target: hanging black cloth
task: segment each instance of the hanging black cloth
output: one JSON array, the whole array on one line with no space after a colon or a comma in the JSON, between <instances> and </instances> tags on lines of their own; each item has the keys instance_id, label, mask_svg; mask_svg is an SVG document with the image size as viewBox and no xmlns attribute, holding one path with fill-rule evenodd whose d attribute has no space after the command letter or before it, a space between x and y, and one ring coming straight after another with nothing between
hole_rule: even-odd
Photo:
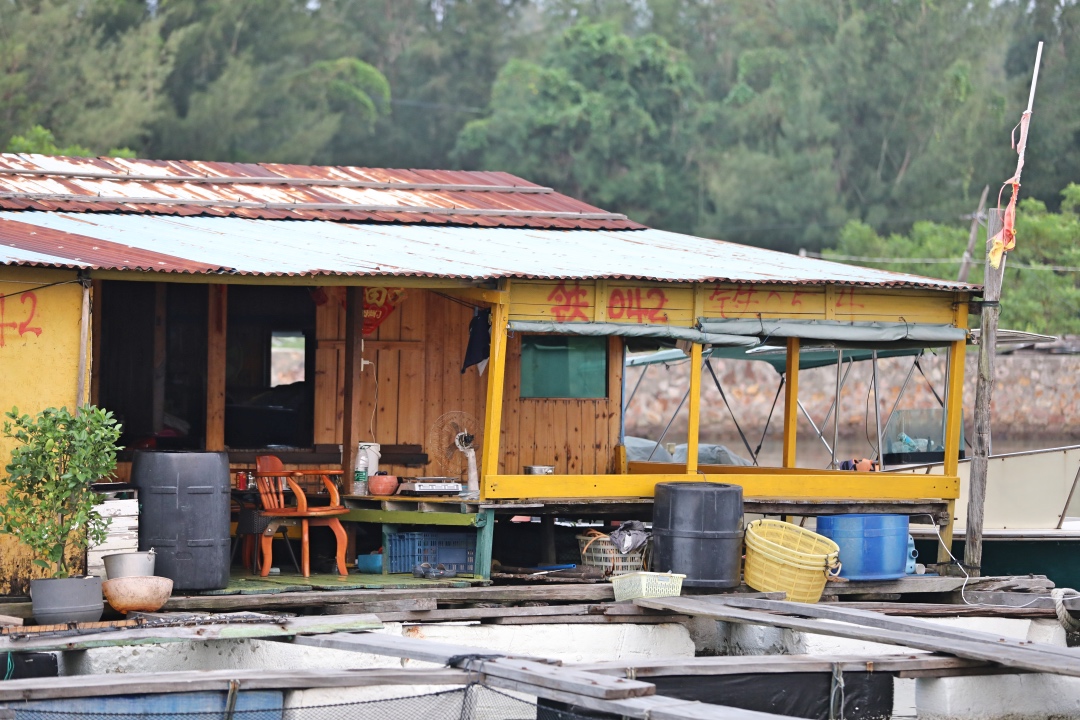
<instances>
[{"instance_id":1,"label":"hanging black cloth","mask_svg":"<svg viewBox=\"0 0 1080 720\"><path fill-rule=\"evenodd\" d=\"M491 332L490 323L491 309L476 309L469 326L469 336L461 371L463 375L467 368L473 365L479 365L478 371L481 375L485 370L490 353Z\"/></svg>"}]
</instances>

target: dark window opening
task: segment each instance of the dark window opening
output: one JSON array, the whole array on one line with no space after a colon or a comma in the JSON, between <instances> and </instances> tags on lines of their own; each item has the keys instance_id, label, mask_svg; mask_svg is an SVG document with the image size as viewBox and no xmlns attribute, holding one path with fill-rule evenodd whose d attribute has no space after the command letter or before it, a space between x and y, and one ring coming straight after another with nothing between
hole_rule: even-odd
<instances>
[{"instance_id":1,"label":"dark window opening","mask_svg":"<svg viewBox=\"0 0 1080 720\"><path fill-rule=\"evenodd\" d=\"M282 447L311 447L313 440L314 381L307 368L314 367L315 339L315 305L307 289L300 287L265 287L231 286L228 298L225 430L225 443L231 449L252 449Z\"/></svg>"},{"instance_id":2,"label":"dark window opening","mask_svg":"<svg viewBox=\"0 0 1080 720\"><path fill-rule=\"evenodd\" d=\"M103 281L93 311L100 314L99 360L95 368L99 383L97 404L114 412L123 426L124 457L136 449L201 449L205 447L207 378L208 288L204 284ZM305 287L228 287L225 442L231 449L261 449L279 447L311 448L313 440L315 329L315 305Z\"/></svg>"},{"instance_id":3,"label":"dark window opening","mask_svg":"<svg viewBox=\"0 0 1080 720\"><path fill-rule=\"evenodd\" d=\"M100 345L100 360L95 370L99 380L98 405L113 411L124 427L120 442L125 448L125 455L136 449L201 449L205 443L207 333L208 298L206 285L115 281L105 281L96 295L94 313L100 313L101 337L94 340Z\"/></svg>"}]
</instances>

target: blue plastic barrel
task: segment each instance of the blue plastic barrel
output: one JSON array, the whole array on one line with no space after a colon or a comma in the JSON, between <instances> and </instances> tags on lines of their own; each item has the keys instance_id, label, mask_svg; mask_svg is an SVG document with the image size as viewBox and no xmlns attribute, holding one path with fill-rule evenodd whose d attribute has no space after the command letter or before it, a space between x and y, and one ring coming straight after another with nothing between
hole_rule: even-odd
<instances>
[{"instance_id":1,"label":"blue plastic barrel","mask_svg":"<svg viewBox=\"0 0 1080 720\"><path fill-rule=\"evenodd\" d=\"M840 549L839 557L842 567L840 576L852 580L872 580L895 579L905 576L908 556L909 517L902 515L863 514L845 514L847 515L821 516L817 518L817 532L837 543Z\"/></svg>"}]
</instances>

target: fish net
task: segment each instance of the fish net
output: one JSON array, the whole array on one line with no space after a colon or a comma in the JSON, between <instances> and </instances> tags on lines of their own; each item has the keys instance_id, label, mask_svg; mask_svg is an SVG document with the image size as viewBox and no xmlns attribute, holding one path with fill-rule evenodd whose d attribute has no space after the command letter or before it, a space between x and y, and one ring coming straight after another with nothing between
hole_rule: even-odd
<instances>
[{"instance_id":1,"label":"fish net","mask_svg":"<svg viewBox=\"0 0 1080 720\"><path fill-rule=\"evenodd\" d=\"M435 693L339 704L291 706L290 694L279 692L242 692L234 710L228 712L226 693L198 693L198 699L188 698L183 694L170 695L102 697L0 704L0 720L177 720L528 720L590 720L609 716L577 712L555 703L525 699L477 684ZM208 701L220 705L221 709L189 711L184 706L202 705ZM243 707L256 703L263 707ZM94 712L93 707L103 708L101 712Z\"/></svg>"}]
</instances>

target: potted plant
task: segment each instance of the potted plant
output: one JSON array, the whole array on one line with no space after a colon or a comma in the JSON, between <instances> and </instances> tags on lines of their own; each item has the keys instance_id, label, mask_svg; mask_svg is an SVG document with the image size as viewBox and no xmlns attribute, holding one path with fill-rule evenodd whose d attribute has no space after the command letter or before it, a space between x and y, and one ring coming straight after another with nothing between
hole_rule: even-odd
<instances>
[{"instance_id":1,"label":"potted plant","mask_svg":"<svg viewBox=\"0 0 1080 720\"><path fill-rule=\"evenodd\" d=\"M100 620L103 608L100 577L72 576L71 549L81 550L84 555L89 544L104 542L109 521L94 509L101 497L91 489L91 484L109 476L115 468L120 428L112 413L88 404L73 414L65 408L49 408L32 417L13 408L4 424L4 435L16 441L7 469L7 485L4 499L0 507L0 531L11 533L34 554L33 564L49 573L51 578L31 581L34 618L41 624Z\"/></svg>"}]
</instances>

